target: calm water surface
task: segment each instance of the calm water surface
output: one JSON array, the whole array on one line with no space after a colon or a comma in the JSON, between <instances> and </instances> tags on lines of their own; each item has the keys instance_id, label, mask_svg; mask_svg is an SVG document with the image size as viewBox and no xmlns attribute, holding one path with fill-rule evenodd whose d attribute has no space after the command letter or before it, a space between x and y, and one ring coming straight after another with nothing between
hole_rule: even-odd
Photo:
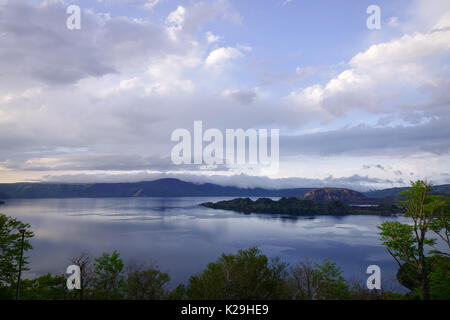
<instances>
[{"instance_id":1,"label":"calm water surface","mask_svg":"<svg viewBox=\"0 0 450 320\"><path fill-rule=\"evenodd\" d=\"M317 262L327 259L334 261L344 269L346 278L365 277L365 269L372 264L380 265L384 279L395 274L397 266L378 240L377 226L387 219L405 221L403 217L390 218L374 216L354 216L336 217L326 216L295 219L273 215L245 215L233 212L206 208L197 205L202 202L223 200L228 198L137 198L17 199L9 200L0 209L5 214L16 217L30 224L36 235L32 241L34 248L30 254L31 270L25 275L30 277L47 273L62 273L69 264L69 259L85 251L96 257L105 252L119 251L125 262L131 261L152 262L157 264L161 270L170 274L172 278L171 286L186 282L190 276L202 270L208 262L215 261L222 252L233 253L239 249L257 246L268 256L278 256L292 264L307 258Z\"/></svg>"}]
</instances>

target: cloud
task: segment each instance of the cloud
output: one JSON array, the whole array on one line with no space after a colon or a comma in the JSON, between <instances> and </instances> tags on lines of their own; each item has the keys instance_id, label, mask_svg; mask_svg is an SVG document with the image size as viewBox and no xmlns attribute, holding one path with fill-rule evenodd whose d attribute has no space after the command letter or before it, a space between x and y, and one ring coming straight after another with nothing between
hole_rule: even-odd
<instances>
[{"instance_id":1,"label":"cloud","mask_svg":"<svg viewBox=\"0 0 450 320\"><path fill-rule=\"evenodd\" d=\"M215 49L209 53L205 61L205 67L212 70L217 71L221 71L225 67L228 62L240 58L244 57L244 52L251 51L251 47L245 46L238 46L236 47L222 47Z\"/></svg>"},{"instance_id":2,"label":"cloud","mask_svg":"<svg viewBox=\"0 0 450 320\"><path fill-rule=\"evenodd\" d=\"M427 29L375 44L349 58L349 63L339 66L340 73L329 75L335 66L309 66L303 61L293 61L285 68L273 63L263 72L260 61L268 61L266 53L257 46L252 50L252 38L239 38L239 41L249 41L250 45L240 45L223 26L243 22L242 16L225 0L184 3L180 6L171 6L167 13L158 5L150 16L160 15L158 19L150 20L141 15L119 16L115 7L124 5L116 0L103 1L105 12L83 9L82 30L69 30L65 27L66 5L61 1L48 1L36 6L31 1L15 0L0 2L0 167L2 177L20 173L27 179L49 174L55 176L75 172L88 180L96 177L85 174L100 171L104 180L109 173L118 179L136 171L190 171L217 177L218 173L201 171L196 167L174 167L168 157L174 144L170 140L171 131L178 128L192 130L193 120L202 120L205 128L249 128L280 129L281 155L286 176L333 175L333 184L340 175L349 178L359 173L361 186L367 172L379 178L380 184L399 183L401 176L393 171L422 173L423 169L415 163L416 159L433 158L434 171L448 171L447 159L449 151L448 109L450 100L448 58L449 29L445 14ZM381 163L385 170L358 171L367 163ZM129 0L130 8L136 10L153 1ZM329 159L347 164L337 167L322 164ZM393 165L391 159L409 159L402 165ZM402 21L399 32L408 26L408 21ZM233 174L222 168L218 168L225 175ZM295 180L300 183L319 180ZM359 183L355 177L347 181ZM258 65L256 73L250 66ZM253 178L242 179L249 184ZM247 26L232 26L237 29Z\"/></svg>"},{"instance_id":3,"label":"cloud","mask_svg":"<svg viewBox=\"0 0 450 320\"><path fill-rule=\"evenodd\" d=\"M168 32L172 40L177 40L177 33L182 30L184 21L185 21L186 9L182 6L178 6L176 10L171 12L168 16L166 20L166 24L168 25Z\"/></svg>"},{"instance_id":4,"label":"cloud","mask_svg":"<svg viewBox=\"0 0 450 320\"><path fill-rule=\"evenodd\" d=\"M205 61L205 65L209 67L215 66L215 65L223 63L231 59L234 59L238 58L243 57L243 53L239 50L235 48L231 47L222 47L211 51Z\"/></svg>"},{"instance_id":5,"label":"cloud","mask_svg":"<svg viewBox=\"0 0 450 320\"><path fill-rule=\"evenodd\" d=\"M210 43L214 43L219 41L220 37L216 35L215 35L211 32L209 30L206 34L207 42Z\"/></svg>"},{"instance_id":6,"label":"cloud","mask_svg":"<svg viewBox=\"0 0 450 320\"><path fill-rule=\"evenodd\" d=\"M148 0L144 5L145 8L152 10L160 1L161 0Z\"/></svg>"},{"instance_id":7,"label":"cloud","mask_svg":"<svg viewBox=\"0 0 450 320\"><path fill-rule=\"evenodd\" d=\"M239 102L243 104L247 105L251 103L256 99L257 95L257 89L253 89L249 90L227 90L223 93L227 96L231 96Z\"/></svg>"},{"instance_id":8,"label":"cloud","mask_svg":"<svg viewBox=\"0 0 450 320\"><path fill-rule=\"evenodd\" d=\"M323 132L301 135L285 137L280 137L280 154L314 154L326 156L333 155L343 155L364 156L381 154L386 155L408 155L421 154L425 153L439 155L447 155L450 151L450 129L448 125L449 117L443 119L435 120L416 126L397 126L378 128L365 125L361 125Z\"/></svg>"},{"instance_id":9,"label":"cloud","mask_svg":"<svg viewBox=\"0 0 450 320\"><path fill-rule=\"evenodd\" d=\"M205 2L207 1L194 2L188 7L179 6L173 11L169 15L166 20L166 24L169 24L169 29L174 30L173 33L176 37L178 32L183 29L183 33L191 36L198 32L201 26L206 23L216 19L225 20L234 24L239 24L242 22L242 18L232 7L227 0L216 0Z\"/></svg>"},{"instance_id":10,"label":"cloud","mask_svg":"<svg viewBox=\"0 0 450 320\"><path fill-rule=\"evenodd\" d=\"M237 175L206 175L191 173L158 173L136 172L137 173L117 174L76 174L70 175L46 176L44 182L51 182L78 183L105 182L129 182L150 181L165 178L175 178L194 183L212 183L224 186L234 186L242 188L261 188L274 189L297 188L330 187L335 187L350 188L361 191L366 191L385 186L389 187L399 182L394 180L386 179L372 178L367 176L353 175L345 177L337 177L329 176L323 179L297 178L284 178L274 179L258 176L252 176L243 174Z\"/></svg>"},{"instance_id":11,"label":"cloud","mask_svg":"<svg viewBox=\"0 0 450 320\"><path fill-rule=\"evenodd\" d=\"M375 165L363 165L363 168L366 169L375 168L379 169L383 171L385 170L384 166L383 166L379 164Z\"/></svg>"},{"instance_id":12,"label":"cloud","mask_svg":"<svg viewBox=\"0 0 450 320\"><path fill-rule=\"evenodd\" d=\"M0 82L4 88L12 89L16 87L22 88L41 83L48 85L62 85L75 83L81 79L91 77L101 77L105 75L123 72L138 66L146 61L149 56L157 56L163 53L173 53L182 52L182 45L178 46L172 44L166 35L164 28L150 22L122 17L111 18L85 9L82 13L82 21L81 30L70 30L65 27L66 7L62 2L45 2L39 6L21 1L8 1L2 8L2 14L0 18L0 30L7 34L0 39L0 69L2 75L9 75L0 77ZM21 21L24 14L30 17L29 22L17 24Z\"/></svg>"},{"instance_id":13,"label":"cloud","mask_svg":"<svg viewBox=\"0 0 450 320\"><path fill-rule=\"evenodd\" d=\"M352 57L348 63L349 67L323 85L319 84L312 85L306 88L291 92L289 99L300 108L320 110L334 118L342 116L351 110L362 110L374 113L383 113L396 112L409 102L410 94L404 95L403 92L414 92L418 97L417 101L427 101L428 106L435 104L437 98L443 98L442 94L438 97L434 92L441 92L448 84L449 72L442 69L442 65L450 50L448 44L450 40L450 28L441 28L445 26L450 26L450 15L446 13L435 25L441 27L439 31L407 34L397 39L373 45ZM445 104L450 103L445 95ZM431 108L427 108L427 112L432 112ZM414 108L421 108L419 103Z\"/></svg>"},{"instance_id":14,"label":"cloud","mask_svg":"<svg viewBox=\"0 0 450 320\"><path fill-rule=\"evenodd\" d=\"M176 168L170 160L170 158L144 157L138 154L73 154L62 154L48 158L42 157L32 159L28 159L20 163L16 162L7 162L0 163L5 168L15 169L29 171L47 171L86 170L126 171L145 170L151 169L156 170L182 169Z\"/></svg>"}]
</instances>

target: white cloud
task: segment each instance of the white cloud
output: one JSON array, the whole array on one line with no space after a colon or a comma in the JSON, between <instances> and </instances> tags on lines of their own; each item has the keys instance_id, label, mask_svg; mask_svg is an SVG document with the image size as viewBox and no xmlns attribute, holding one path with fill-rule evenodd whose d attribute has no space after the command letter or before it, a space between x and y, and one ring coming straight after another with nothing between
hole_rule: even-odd
<instances>
[{"instance_id":1,"label":"white cloud","mask_svg":"<svg viewBox=\"0 0 450 320\"><path fill-rule=\"evenodd\" d=\"M177 9L169 14L166 20L166 23L171 24L177 26L181 26L183 23L185 19L186 9L182 6L178 6Z\"/></svg>"},{"instance_id":2,"label":"white cloud","mask_svg":"<svg viewBox=\"0 0 450 320\"><path fill-rule=\"evenodd\" d=\"M383 112L397 112L399 107L408 103L402 95L406 90L413 91L424 99L435 99L431 91L440 90L447 85L448 73L442 69L443 61L450 51L450 27L450 16L447 12L435 25L441 27L436 31L404 35L400 38L371 46L366 50L355 55L349 62L349 68L330 80L324 85L317 84L300 90L291 92L289 98L301 107L312 109L320 109L334 116L340 116L349 110L355 109L378 113Z\"/></svg>"},{"instance_id":3,"label":"white cloud","mask_svg":"<svg viewBox=\"0 0 450 320\"><path fill-rule=\"evenodd\" d=\"M238 13L234 11L227 0L213 0L215 1L202 2L204 1L197 2L193 2L192 5L186 7L179 5L175 10L170 13L166 19L167 29L172 40L177 40L181 31L186 35L195 35L200 29L200 25L218 18L222 18L233 23L239 23L242 19Z\"/></svg>"},{"instance_id":4,"label":"white cloud","mask_svg":"<svg viewBox=\"0 0 450 320\"><path fill-rule=\"evenodd\" d=\"M210 43L214 43L219 41L220 37L216 35L215 35L211 32L209 30L206 34L207 42Z\"/></svg>"},{"instance_id":5,"label":"white cloud","mask_svg":"<svg viewBox=\"0 0 450 320\"><path fill-rule=\"evenodd\" d=\"M171 12L168 16L166 20L166 24L168 25L167 31L168 30L169 35L172 40L177 40L177 34L182 30L184 21L185 21L186 9L182 6L178 6L176 10Z\"/></svg>"},{"instance_id":6,"label":"white cloud","mask_svg":"<svg viewBox=\"0 0 450 320\"><path fill-rule=\"evenodd\" d=\"M221 47L211 51L205 60L205 67L212 70L220 72L225 66L229 61L244 57L244 51L250 51L252 47L244 46L239 46L235 47Z\"/></svg>"},{"instance_id":7,"label":"white cloud","mask_svg":"<svg viewBox=\"0 0 450 320\"><path fill-rule=\"evenodd\" d=\"M193 69L201 65L202 61L201 62L200 53L194 49L189 52L187 52L183 55L167 55L167 56L152 60L148 67L147 72L153 81L157 83L156 91L160 93L172 93L180 90L183 91L192 91L194 88L194 84L192 80L183 77L183 71Z\"/></svg>"},{"instance_id":8,"label":"white cloud","mask_svg":"<svg viewBox=\"0 0 450 320\"><path fill-rule=\"evenodd\" d=\"M210 52L210 53L207 58L206 57L205 63L207 66L211 66L219 64L229 60L238 58L243 57L243 53L239 50L237 48L231 47L221 47Z\"/></svg>"}]
</instances>

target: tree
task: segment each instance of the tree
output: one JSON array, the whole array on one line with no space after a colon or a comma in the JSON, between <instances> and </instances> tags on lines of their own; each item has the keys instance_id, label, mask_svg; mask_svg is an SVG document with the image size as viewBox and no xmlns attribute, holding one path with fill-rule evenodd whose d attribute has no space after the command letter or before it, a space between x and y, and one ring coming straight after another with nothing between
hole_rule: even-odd
<instances>
[{"instance_id":1,"label":"tree","mask_svg":"<svg viewBox=\"0 0 450 320\"><path fill-rule=\"evenodd\" d=\"M333 262L326 260L320 265L315 263L316 268L313 272L313 281L315 288L315 298L320 300L341 299L345 299L349 298L349 287L346 283L345 279L342 275L343 273L342 269Z\"/></svg>"},{"instance_id":2,"label":"tree","mask_svg":"<svg viewBox=\"0 0 450 320\"><path fill-rule=\"evenodd\" d=\"M278 258L270 260L267 256L261 254L258 248L253 247L246 250L239 250L236 255L231 254L229 255L222 254L220 258L214 263L209 263L207 267L201 274L191 277L186 291L188 299L280 299L285 298L287 292L286 288L287 264L280 262Z\"/></svg>"},{"instance_id":3,"label":"tree","mask_svg":"<svg viewBox=\"0 0 450 320\"><path fill-rule=\"evenodd\" d=\"M186 289L185 285L181 284L179 284L176 288L171 291L166 295L166 299L169 300L182 300L186 298Z\"/></svg>"},{"instance_id":4,"label":"tree","mask_svg":"<svg viewBox=\"0 0 450 320\"><path fill-rule=\"evenodd\" d=\"M440 209L438 213L435 217L430 224L430 229L437 235L447 244L448 248L450 248L450 198L448 197L444 199L442 197L438 197L441 202ZM450 254L438 251L435 251L435 253L446 255L448 256Z\"/></svg>"},{"instance_id":5,"label":"tree","mask_svg":"<svg viewBox=\"0 0 450 320\"><path fill-rule=\"evenodd\" d=\"M436 239L426 237L427 233L441 216L442 212L447 212L448 201L440 196L430 194L431 189L431 185L421 180L412 183L412 187L401 194L408 199L401 204L406 210L404 216L412 219L412 225L404 224L397 221L386 221L379 226L381 238L389 253L401 267L402 263L406 263L411 269L411 270L419 275L420 287L422 298L426 300L430 298L429 291L429 281L428 277L430 269L426 266L425 246L432 246L436 243Z\"/></svg>"},{"instance_id":6,"label":"tree","mask_svg":"<svg viewBox=\"0 0 450 320\"><path fill-rule=\"evenodd\" d=\"M124 295L124 276L123 272L124 264L118 252L114 250L113 254L105 253L100 257L95 259L94 270L94 277L93 282L94 298L99 299L121 299Z\"/></svg>"},{"instance_id":7,"label":"tree","mask_svg":"<svg viewBox=\"0 0 450 320\"><path fill-rule=\"evenodd\" d=\"M305 261L300 262L291 268L288 283L290 294L290 298L297 300L320 300L324 299L329 300L349 299L362 300L391 299L400 299L404 297L400 294L396 294L391 291L377 290L371 290L366 287L366 279L354 278L347 281L342 275L342 269L332 262L326 260L321 264L314 263L307 258Z\"/></svg>"},{"instance_id":8,"label":"tree","mask_svg":"<svg viewBox=\"0 0 450 320\"><path fill-rule=\"evenodd\" d=\"M49 272L48 274L32 279L23 279L21 283L21 299L28 300L61 300L65 299L67 294L67 290L65 278L63 275L57 276L52 276Z\"/></svg>"},{"instance_id":9,"label":"tree","mask_svg":"<svg viewBox=\"0 0 450 320\"><path fill-rule=\"evenodd\" d=\"M316 287L314 279L314 266L311 260L307 259L305 262L299 262L296 266L291 267L291 271L290 276L288 281L291 292L292 298L298 300L311 300L315 298L316 294Z\"/></svg>"},{"instance_id":10,"label":"tree","mask_svg":"<svg viewBox=\"0 0 450 320\"><path fill-rule=\"evenodd\" d=\"M157 300L165 298L167 294L165 287L170 280L169 275L158 270L152 267L138 267L135 265L129 267L127 275L126 288L129 299L138 300Z\"/></svg>"},{"instance_id":11,"label":"tree","mask_svg":"<svg viewBox=\"0 0 450 320\"><path fill-rule=\"evenodd\" d=\"M435 255L425 258L428 272L430 299L450 300L450 257L439 255ZM412 291L407 295L412 299L417 299L421 297L420 290L420 274L414 269L405 263L399 269L397 273L397 279L401 284Z\"/></svg>"},{"instance_id":12,"label":"tree","mask_svg":"<svg viewBox=\"0 0 450 320\"><path fill-rule=\"evenodd\" d=\"M345 299L349 298L349 287L342 275L342 270L333 262L326 260L321 264L313 263L308 259L304 262L300 262L291 269L291 273L288 281L291 292L292 299L308 300L337 299Z\"/></svg>"},{"instance_id":13,"label":"tree","mask_svg":"<svg viewBox=\"0 0 450 320\"><path fill-rule=\"evenodd\" d=\"M443 256L434 256L433 262L431 266L431 270L429 275L430 285L430 295L432 299L446 300L450 300L450 258Z\"/></svg>"},{"instance_id":14,"label":"tree","mask_svg":"<svg viewBox=\"0 0 450 320\"><path fill-rule=\"evenodd\" d=\"M32 238L34 235L32 231L30 231L30 225L13 218L0 213L0 287L4 286L15 287L19 270L19 263L21 252L21 247L22 235L19 230L25 229L24 238L24 243L23 248L24 252L33 249L28 239ZM28 257L23 256L22 263L22 270L29 270L28 266Z\"/></svg>"}]
</instances>

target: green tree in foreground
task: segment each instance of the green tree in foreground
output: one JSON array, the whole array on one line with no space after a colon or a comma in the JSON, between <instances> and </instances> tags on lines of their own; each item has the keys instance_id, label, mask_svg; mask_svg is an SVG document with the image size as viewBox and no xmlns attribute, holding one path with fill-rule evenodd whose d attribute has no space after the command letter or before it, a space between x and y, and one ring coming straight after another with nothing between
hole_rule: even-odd
<instances>
[{"instance_id":1,"label":"green tree in foreground","mask_svg":"<svg viewBox=\"0 0 450 320\"><path fill-rule=\"evenodd\" d=\"M386 221L379 226L381 238L388 251L401 268L405 263L413 274L417 274L419 281L419 285L422 298L426 300L430 298L430 290L429 279L430 269L427 265L425 247L432 246L436 243L436 239L426 237L429 230L440 231L436 221L443 218L444 213L448 211L448 200L440 196L430 194L431 189L431 185L423 181L419 180L412 183L412 187L401 194L409 199L401 203L406 210L404 216L412 219L412 224L404 224L397 221Z\"/></svg>"},{"instance_id":2,"label":"green tree in foreground","mask_svg":"<svg viewBox=\"0 0 450 320\"><path fill-rule=\"evenodd\" d=\"M291 268L290 276L288 281L290 290L290 294L293 299L300 300L317 300L340 299L349 299L350 295L350 289L346 281L342 275L343 270L334 263L326 260L321 264L313 263L307 259L306 261L298 263L298 264Z\"/></svg>"},{"instance_id":3,"label":"green tree in foreground","mask_svg":"<svg viewBox=\"0 0 450 320\"><path fill-rule=\"evenodd\" d=\"M343 273L342 269L333 262L326 260L320 265L315 263L316 269L313 273L313 278L316 288L316 295L315 299L327 300L334 299L348 299L350 295L349 291L349 287L346 283L345 279L342 275Z\"/></svg>"},{"instance_id":4,"label":"green tree in foreground","mask_svg":"<svg viewBox=\"0 0 450 320\"><path fill-rule=\"evenodd\" d=\"M447 257L435 256L435 263L431 267L431 271L429 275L430 287L430 295L431 299L450 300L450 258Z\"/></svg>"},{"instance_id":5,"label":"green tree in foreground","mask_svg":"<svg viewBox=\"0 0 450 320\"><path fill-rule=\"evenodd\" d=\"M111 254L107 253L103 253L103 255L95 260L94 267L94 277L93 281L94 293L94 298L99 299L120 299L124 297L124 264L118 252L115 251Z\"/></svg>"},{"instance_id":6,"label":"green tree in foreground","mask_svg":"<svg viewBox=\"0 0 450 320\"><path fill-rule=\"evenodd\" d=\"M21 283L21 299L26 300L61 300L66 299L68 291L66 285L66 280L63 275L59 276L52 276L50 273L33 279L23 279Z\"/></svg>"},{"instance_id":7,"label":"green tree in foreground","mask_svg":"<svg viewBox=\"0 0 450 320\"><path fill-rule=\"evenodd\" d=\"M435 218L431 221L430 225L430 229L437 235L446 243L448 248L450 249L450 197L446 197L442 202L442 205L440 206L439 211ZM436 251L435 253L441 254L449 256L449 254L447 253Z\"/></svg>"},{"instance_id":8,"label":"green tree in foreground","mask_svg":"<svg viewBox=\"0 0 450 320\"><path fill-rule=\"evenodd\" d=\"M25 238L23 251L25 252L33 248L28 240L33 237L33 233L29 230L30 225L13 218L0 213L0 286L4 289L1 291L12 291L5 288L15 289L18 275L19 263L21 251L21 243L22 235L20 232L21 229L25 229L24 238ZM28 264L28 259L24 254L22 262L22 270L29 270L27 266Z\"/></svg>"},{"instance_id":9,"label":"green tree in foreground","mask_svg":"<svg viewBox=\"0 0 450 320\"><path fill-rule=\"evenodd\" d=\"M450 299L450 257L439 255L434 255L426 258L426 263L428 272L430 299L446 300ZM411 268L409 265L405 263L398 269L397 276L398 281L404 286L412 291L407 295L411 299L417 299L421 298L420 285L420 276L415 269Z\"/></svg>"},{"instance_id":10,"label":"green tree in foreground","mask_svg":"<svg viewBox=\"0 0 450 320\"><path fill-rule=\"evenodd\" d=\"M169 275L160 271L153 267L141 268L135 266L131 266L128 271L127 275L126 286L127 298L134 300L155 300L164 299L168 293L165 288L166 284L170 281Z\"/></svg>"},{"instance_id":11,"label":"green tree in foreground","mask_svg":"<svg viewBox=\"0 0 450 320\"><path fill-rule=\"evenodd\" d=\"M236 255L231 254L227 255L223 254L216 262L208 264L207 268L200 274L190 278L188 286L186 290L188 299L279 299L286 298L287 290L286 292L287 264L282 263L277 259L269 260L267 256L261 254L258 248L253 247L246 250L239 250Z\"/></svg>"}]
</instances>

